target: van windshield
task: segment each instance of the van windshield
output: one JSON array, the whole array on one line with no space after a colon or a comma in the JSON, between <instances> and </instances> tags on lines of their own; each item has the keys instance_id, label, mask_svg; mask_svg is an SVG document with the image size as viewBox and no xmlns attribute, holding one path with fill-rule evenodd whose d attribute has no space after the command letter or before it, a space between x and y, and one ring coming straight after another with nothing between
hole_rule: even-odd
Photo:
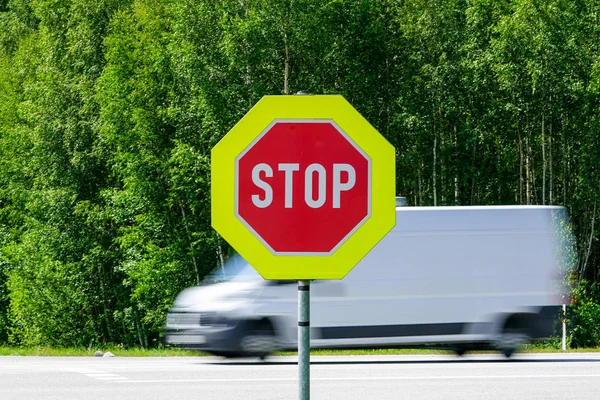
<instances>
[{"instance_id":1,"label":"van windshield","mask_svg":"<svg viewBox=\"0 0 600 400\"><path fill-rule=\"evenodd\" d=\"M241 256L235 255L223 264L225 265L216 267L212 272L207 275L203 281L204 284L212 284L231 281L252 281L262 279L262 278L253 267L248 264Z\"/></svg>"}]
</instances>

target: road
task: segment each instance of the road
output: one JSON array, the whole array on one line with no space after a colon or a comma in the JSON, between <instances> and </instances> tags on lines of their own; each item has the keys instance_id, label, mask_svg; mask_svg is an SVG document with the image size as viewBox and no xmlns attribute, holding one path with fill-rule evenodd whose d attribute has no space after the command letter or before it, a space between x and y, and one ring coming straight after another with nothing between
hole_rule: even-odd
<instances>
[{"instance_id":1,"label":"road","mask_svg":"<svg viewBox=\"0 0 600 400\"><path fill-rule=\"evenodd\" d=\"M313 356L311 360L311 399L343 400L392 399L442 399L447 400L486 399L597 399L600 395L600 353L571 353L567 354L518 354L510 361L499 355L467 355L462 357L447 355L365 356L334 357ZM193 399L211 400L293 399L298 397L297 365L295 357L274 357L263 363L252 360L231 361L208 357L136 358L51 357L0 357L0 400L63 400L108 399L112 400Z\"/></svg>"}]
</instances>

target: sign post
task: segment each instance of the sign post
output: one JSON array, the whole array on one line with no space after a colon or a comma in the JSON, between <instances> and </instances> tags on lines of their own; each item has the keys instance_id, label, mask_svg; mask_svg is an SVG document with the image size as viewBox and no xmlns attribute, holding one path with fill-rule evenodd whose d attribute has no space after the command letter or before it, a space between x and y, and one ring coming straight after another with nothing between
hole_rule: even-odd
<instances>
[{"instance_id":1,"label":"sign post","mask_svg":"<svg viewBox=\"0 0 600 400\"><path fill-rule=\"evenodd\" d=\"M395 149L341 96L303 96L265 96L230 130L211 151L211 202L212 225L265 279L298 281L298 310L299 392L301 400L309 399L310 339L310 280L342 279L395 225Z\"/></svg>"},{"instance_id":2,"label":"sign post","mask_svg":"<svg viewBox=\"0 0 600 400\"><path fill-rule=\"evenodd\" d=\"M564 303L562 306L562 350L566 352L566 306Z\"/></svg>"},{"instance_id":3,"label":"sign post","mask_svg":"<svg viewBox=\"0 0 600 400\"><path fill-rule=\"evenodd\" d=\"M298 355L299 377L299 400L308 400L310 397L310 280L302 280L298 282Z\"/></svg>"}]
</instances>

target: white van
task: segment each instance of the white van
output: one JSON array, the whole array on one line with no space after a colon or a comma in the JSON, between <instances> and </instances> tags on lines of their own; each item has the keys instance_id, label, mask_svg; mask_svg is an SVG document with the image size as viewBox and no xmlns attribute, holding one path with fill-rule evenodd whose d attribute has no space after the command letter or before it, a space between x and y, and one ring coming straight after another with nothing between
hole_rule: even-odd
<instances>
[{"instance_id":1,"label":"white van","mask_svg":"<svg viewBox=\"0 0 600 400\"><path fill-rule=\"evenodd\" d=\"M451 349L460 354L473 349L498 349L508 357L521 345L534 339L552 335L557 307L564 302L563 278L566 272L566 245L570 240L565 208L550 206L484 206L478 207L396 207L396 227L342 280L311 282L311 348L380 348L420 346ZM204 284L181 291L168 315L165 333L165 342L224 356L253 356L264 357L273 351L297 348L297 283L293 281L265 281L242 259L215 271Z\"/></svg>"}]
</instances>

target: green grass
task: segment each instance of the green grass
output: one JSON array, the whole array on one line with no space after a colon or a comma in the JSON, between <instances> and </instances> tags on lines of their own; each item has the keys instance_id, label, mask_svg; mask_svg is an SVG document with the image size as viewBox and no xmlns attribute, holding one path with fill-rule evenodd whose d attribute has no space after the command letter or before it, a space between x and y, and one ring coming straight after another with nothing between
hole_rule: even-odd
<instances>
[{"instance_id":1,"label":"green grass","mask_svg":"<svg viewBox=\"0 0 600 400\"><path fill-rule=\"evenodd\" d=\"M588 348L567 348L566 352L559 348L551 346L540 346L533 344L535 345L527 345L520 349L519 352L532 353L575 353L596 352L600 352L600 347Z\"/></svg>"},{"instance_id":2,"label":"green grass","mask_svg":"<svg viewBox=\"0 0 600 400\"><path fill-rule=\"evenodd\" d=\"M104 352L110 352L119 357L165 357L188 356L205 356L209 354L196 351L185 350L173 348L152 349L111 347L100 347L92 349L84 348L55 348L42 346L38 347L22 347L0 346L0 356L63 356L88 357L93 356L97 350ZM337 349L318 349L311 351L311 355L320 356L371 355L385 355L452 354L452 351L419 349L355 349L351 350ZM274 355L278 356L294 356L297 354L294 350L287 352L279 352Z\"/></svg>"},{"instance_id":3,"label":"green grass","mask_svg":"<svg viewBox=\"0 0 600 400\"><path fill-rule=\"evenodd\" d=\"M45 346L31 347L0 346L0 356L61 356L92 357L96 351L110 352L119 357L195 357L209 355L202 352L172 348L146 349L142 348L125 348L117 346L90 348L58 348ZM454 354L448 350L434 350L411 348L407 349L320 349L311 351L312 356L344 356L385 355L433 355ZM524 346L519 352L532 353L564 353L555 343L538 343ZM600 347L588 348L568 349L565 353L594 352L600 352ZM275 356L295 356L297 352L277 352ZM469 353L485 354L490 353L494 354L498 351L488 350L490 351L474 351Z\"/></svg>"},{"instance_id":4,"label":"green grass","mask_svg":"<svg viewBox=\"0 0 600 400\"><path fill-rule=\"evenodd\" d=\"M80 356L82 357L93 356L96 351L102 351L103 353L110 352L119 357L163 357L186 356L197 356L206 354L195 351L184 350L175 348L146 349L142 348L125 348L117 346L111 346L107 347L99 346L96 348L59 348L44 346L28 347L0 346L0 356Z\"/></svg>"},{"instance_id":5,"label":"green grass","mask_svg":"<svg viewBox=\"0 0 600 400\"><path fill-rule=\"evenodd\" d=\"M311 355L318 356L336 356L359 355L402 355L435 354L451 354L451 351L443 350L438 350L418 349L411 348L407 349L317 349L311 351ZM279 352L275 355L287 356L296 355L296 352Z\"/></svg>"}]
</instances>

